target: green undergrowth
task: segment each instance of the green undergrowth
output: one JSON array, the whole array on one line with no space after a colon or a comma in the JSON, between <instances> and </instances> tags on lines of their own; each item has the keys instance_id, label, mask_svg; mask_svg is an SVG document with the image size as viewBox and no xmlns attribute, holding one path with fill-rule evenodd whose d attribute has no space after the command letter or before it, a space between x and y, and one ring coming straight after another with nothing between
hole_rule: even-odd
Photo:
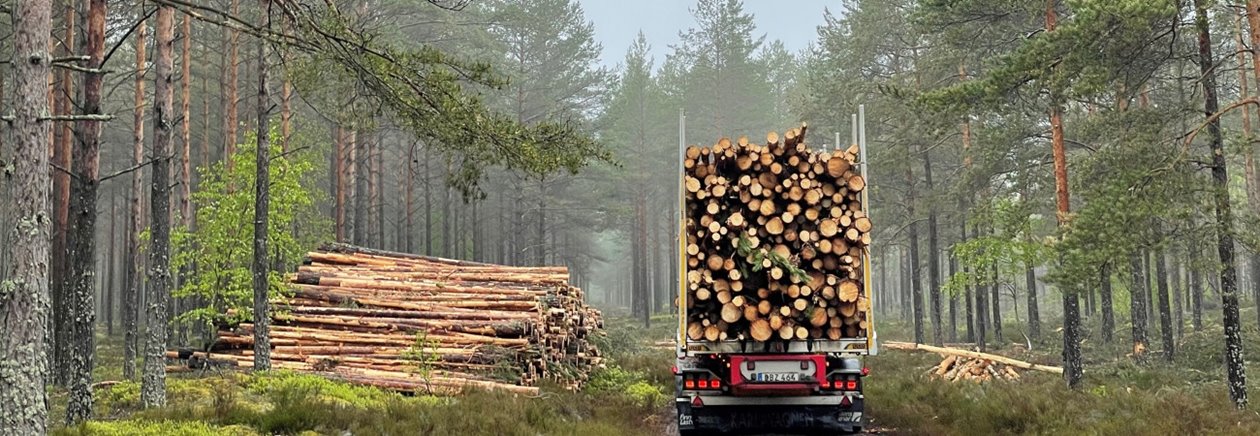
<instances>
[{"instance_id":1,"label":"green undergrowth","mask_svg":"<svg viewBox=\"0 0 1260 436\"><path fill-rule=\"evenodd\" d=\"M658 435L671 417L662 413L672 397L672 352L642 345L643 331L631 326L624 329L609 327L609 334L598 339L605 358L604 367L593 371L583 392L571 392L557 386L543 385L539 397L491 391L472 391L453 397L402 394L291 372L244 373L231 371L169 374L167 380L167 406L145 410L141 405L139 381L124 381L95 388L94 421L70 428L63 428L65 391L53 390L52 424L57 435L389 435L443 434L476 435ZM121 367L119 340L101 337L97 362ZM120 380L120 369L103 369L97 373L97 380ZM671 320L661 320L659 324L670 325Z\"/></svg>"},{"instance_id":2,"label":"green undergrowth","mask_svg":"<svg viewBox=\"0 0 1260 436\"><path fill-rule=\"evenodd\" d=\"M475 391L456 397L406 395L342 383L314 376L279 371L262 374L232 374L192 379L170 379L168 385L168 406L143 410L139 405L139 385L129 381L97 390L97 421L55 432L62 435L163 434L345 434L404 435L418 434L517 435L585 435L590 434L629 435L646 434L644 423L656 410L660 392L650 385L645 389L639 376L597 376L601 380L614 380L603 389L577 394L547 387L538 399L500 392ZM624 370L616 369L603 372L609 374Z\"/></svg>"},{"instance_id":3,"label":"green undergrowth","mask_svg":"<svg viewBox=\"0 0 1260 436\"><path fill-rule=\"evenodd\" d=\"M942 359L933 353L886 350L866 360L873 372L867 383L867 410L873 425L900 434L958 435L965 434L1097 434L1101 435L1260 434L1260 415L1253 410L1236 410L1229 401L1220 358L1223 351L1220 326L1208 327L1202 332L1187 332L1178 343L1175 363L1163 362L1157 333L1150 333L1156 349L1148 351L1143 362L1133 359L1127 330L1107 344L1092 335L1085 343L1085 379L1081 390L1069 390L1060 375L1020 370L1020 381L999 381L982 384L933 380L924 373ZM1061 336L1051 326L1040 341L1034 341L1034 350L1030 352L1021 334L1018 346L1012 340L989 351L1033 362L1060 365ZM885 323L880 338L903 340L904 327ZM1260 345L1260 334L1250 328L1244 334L1253 351ZM1248 365L1252 373L1259 368Z\"/></svg>"}]
</instances>

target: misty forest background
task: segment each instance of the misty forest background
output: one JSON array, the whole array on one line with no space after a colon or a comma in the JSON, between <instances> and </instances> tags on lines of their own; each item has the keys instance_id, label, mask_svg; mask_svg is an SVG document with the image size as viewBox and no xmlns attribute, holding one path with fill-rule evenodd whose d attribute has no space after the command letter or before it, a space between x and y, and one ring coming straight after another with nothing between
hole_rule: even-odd
<instances>
[{"instance_id":1,"label":"misty forest background","mask_svg":"<svg viewBox=\"0 0 1260 436\"><path fill-rule=\"evenodd\" d=\"M247 316L252 294L250 266L260 113L274 114L269 141L271 280L277 288L305 251L324 241L510 265L565 265L595 305L651 323L651 315L675 310L679 113L686 113L686 142L700 145L745 135L754 140L808 122L812 147L848 146L851 113L866 105L876 313L884 321L905 321L918 342L1035 343L1132 342L1134 354L1176 359L1176 338L1191 330L1222 328L1241 369L1240 327L1255 328L1260 312L1240 320L1237 309L1260 299L1260 187L1254 135L1260 85L1260 5L1253 1L1095 0L1050 1L946 0L844 0L831 9L809 49L791 52L735 0L698 0L691 9L694 22L664 57L654 57L643 34L629 47L602 47L575 0L435 2L412 0L334 2L336 14L316 14L305 24L271 23L256 2L216 0L195 6L163 0L110 2L104 25L106 57L100 107L111 119L100 124L99 187L95 199L93 302L88 314L69 309L73 244L72 143L81 135L70 122L53 126L52 361L72 360L70 320L86 318L111 335L125 335L131 376L143 327L149 252L154 149L155 11L173 7L174 142L170 144L173 296L171 346L201 346L216 324ZM88 0L53 2L54 56L80 56ZM81 68L53 68L53 114L83 113ZM1068 345L1068 383L1079 383L1079 351ZM626 53L616 68L600 67L601 49ZM4 108L13 108L13 82L5 74ZM1230 370L1234 401L1245 404L1245 392ZM11 129L6 129L0 156L13 157ZM53 380L64 384L68 365L53 364ZM372 49L390 62L351 59ZM0 210L6 229L15 226L14 208ZM434 82L406 82L414 70ZM17 30L7 21L0 28L6 39Z\"/></svg>"}]
</instances>

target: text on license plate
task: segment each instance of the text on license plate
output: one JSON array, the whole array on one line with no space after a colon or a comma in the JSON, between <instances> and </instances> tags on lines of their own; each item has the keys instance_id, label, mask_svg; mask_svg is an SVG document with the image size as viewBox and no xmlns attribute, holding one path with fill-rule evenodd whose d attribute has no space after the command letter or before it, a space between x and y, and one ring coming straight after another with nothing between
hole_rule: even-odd
<instances>
[{"instance_id":1,"label":"text on license plate","mask_svg":"<svg viewBox=\"0 0 1260 436\"><path fill-rule=\"evenodd\" d=\"M768 382L772 383L777 382L796 382L800 380L800 373L790 373L754 373L753 381L760 382Z\"/></svg>"}]
</instances>

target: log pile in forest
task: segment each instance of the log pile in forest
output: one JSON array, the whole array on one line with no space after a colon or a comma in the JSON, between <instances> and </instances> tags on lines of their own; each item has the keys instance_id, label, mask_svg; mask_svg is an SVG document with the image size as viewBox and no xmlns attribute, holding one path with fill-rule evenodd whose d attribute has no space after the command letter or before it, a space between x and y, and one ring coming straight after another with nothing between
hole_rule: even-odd
<instances>
[{"instance_id":1,"label":"log pile in forest","mask_svg":"<svg viewBox=\"0 0 1260 436\"><path fill-rule=\"evenodd\" d=\"M291 295L273 304L271 335L273 367L313 373L360 384L405 391L455 393L467 386L536 394L536 384L545 379L576 389L584 383L590 370L603 364L599 350L588 340L602 328L602 314L584 303L581 289L568 285L569 273L565 267L511 267L381 251L332 243L310 253L291 280ZM252 324L246 323L221 331L210 356L200 358L234 360L241 366L252 365Z\"/></svg>"},{"instance_id":2,"label":"log pile in forest","mask_svg":"<svg viewBox=\"0 0 1260 436\"><path fill-rule=\"evenodd\" d=\"M929 369L928 373L931 377L953 382L964 380L969 380L977 383L994 380L1018 380L1020 375L1013 366L998 363L991 360L947 355L941 363Z\"/></svg>"},{"instance_id":3,"label":"log pile in forest","mask_svg":"<svg viewBox=\"0 0 1260 436\"><path fill-rule=\"evenodd\" d=\"M722 139L712 146L689 146L684 157L686 209L687 301L687 336L692 340L834 340L864 337L869 326L870 301L863 288L863 260L873 226L862 204L866 183L857 166L857 146L844 151L812 151L805 143L806 125L780 135L771 131L763 142Z\"/></svg>"}]
</instances>

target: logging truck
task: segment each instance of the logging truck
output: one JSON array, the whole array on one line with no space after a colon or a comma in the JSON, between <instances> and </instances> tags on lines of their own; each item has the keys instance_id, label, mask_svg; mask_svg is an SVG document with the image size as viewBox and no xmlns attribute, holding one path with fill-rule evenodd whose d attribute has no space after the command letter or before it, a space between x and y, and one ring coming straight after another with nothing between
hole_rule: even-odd
<instances>
[{"instance_id":1,"label":"logging truck","mask_svg":"<svg viewBox=\"0 0 1260 436\"><path fill-rule=\"evenodd\" d=\"M767 135L765 142L723 139L711 146L686 146L686 137L680 131L680 158L678 234L679 275L677 353L674 368L677 420L680 435L774 432L860 432L865 425L863 379L870 374L862 359L877 352L870 296L869 227L866 189L864 110L853 116L853 145L846 150L835 146L811 150L805 143L806 125Z\"/></svg>"}]
</instances>

